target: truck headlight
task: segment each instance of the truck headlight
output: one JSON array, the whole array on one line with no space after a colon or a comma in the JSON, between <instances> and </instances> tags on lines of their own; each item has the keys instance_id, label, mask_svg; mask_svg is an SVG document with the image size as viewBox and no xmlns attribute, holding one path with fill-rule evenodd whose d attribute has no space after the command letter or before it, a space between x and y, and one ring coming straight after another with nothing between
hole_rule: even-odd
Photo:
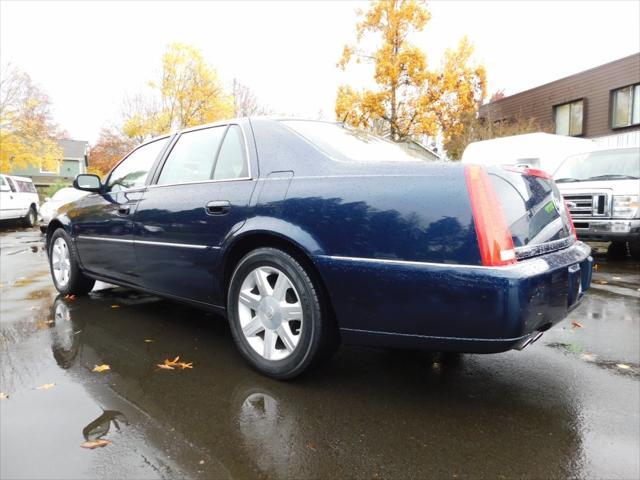
<instances>
[{"instance_id":1,"label":"truck headlight","mask_svg":"<svg viewBox=\"0 0 640 480\"><path fill-rule=\"evenodd\" d=\"M640 211L640 196L636 195L629 195L619 196L613 196L612 215L615 218L633 218L637 216Z\"/></svg>"}]
</instances>

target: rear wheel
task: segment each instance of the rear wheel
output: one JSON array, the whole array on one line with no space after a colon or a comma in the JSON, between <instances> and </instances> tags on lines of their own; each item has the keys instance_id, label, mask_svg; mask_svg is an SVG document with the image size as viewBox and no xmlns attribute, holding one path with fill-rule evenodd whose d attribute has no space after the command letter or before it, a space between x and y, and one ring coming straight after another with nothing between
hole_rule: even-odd
<instances>
[{"instance_id":1,"label":"rear wheel","mask_svg":"<svg viewBox=\"0 0 640 480\"><path fill-rule=\"evenodd\" d=\"M80 271L76 248L68 234L62 228L58 228L53 234L50 241L49 254L49 260L52 277L56 289L62 294L83 295L91 291L96 281L87 277Z\"/></svg>"},{"instance_id":2,"label":"rear wheel","mask_svg":"<svg viewBox=\"0 0 640 480\"><path fill-rule=\"evenodd\" d=\"M322 303L319 289L312 279L312 275L298 261L288 254L275 248L260 248L249 253L241 259L235 270L230 283L227 304L228 316L234 340L244 358L257 370L272 377L282 379L292 378L300 374L321 357L321 353L331 335L331 326L326 308Z\"/></svg>"},{"instance_id":3,"label":"rear wheel","mask_svg":"<svg viewBox=\"0 0 640 480\"><path fill-rule=\"evenodd\" d=\"M31 207L30 207L28 212L26 216L22 218L23 224L24 226L30 228L34 226L37 218L37 215L35 210L33 206Z\"/></svg>"}]
</instances>

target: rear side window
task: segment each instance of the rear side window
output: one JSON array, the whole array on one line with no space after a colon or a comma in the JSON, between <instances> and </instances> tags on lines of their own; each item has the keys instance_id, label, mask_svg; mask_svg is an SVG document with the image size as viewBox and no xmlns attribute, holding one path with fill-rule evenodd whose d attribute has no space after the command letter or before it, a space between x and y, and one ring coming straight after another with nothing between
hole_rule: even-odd
<instances>
[{"instance_id":1,"label":"rear side window","mask_svg":"<svg viewBox=\"0 0 640 480\"><path fill-rule=\"evenodd\" d=\"M150 170L158 156L168 141L167 137L142 146L135 150L127 157L114 169L109 177L108 186L110 191L117 191L144 186Z\"/></svg>"},{"instance_id":2,"label":"rear side window","mask_svg":"<svg viewBox=\"0 0 640 480\"><path fill-rule=\"evenodd\" d=\"M226 128L222 126L187 132L182 134L171 151L164 165L157 183L160 185L211 180L213 173L216 156Z\"/></svg>"},{"instance_id":3,"label":"rear side window","mask_svg":"<svg viewBox=\"0 0 640 480\"><path fill-rule=\"evenodd\" d=\"M248 176L247 161L245 155L244 141L240 127L232 124L229 128L225 136L224 141L217 160L215 168L214 179L232 179L246 177Z\"/></svg>"},{"instance_id":4,"label":"rear side window","mask_svg":"<svg viewBox=\"0 0 640 480\"><path fill-rule=\"evenodd\" d=\"M36 191L35 186L31 182L16 180L16 183L20 192L31 193L36 193Z\"/></svg>"}]
</instances>

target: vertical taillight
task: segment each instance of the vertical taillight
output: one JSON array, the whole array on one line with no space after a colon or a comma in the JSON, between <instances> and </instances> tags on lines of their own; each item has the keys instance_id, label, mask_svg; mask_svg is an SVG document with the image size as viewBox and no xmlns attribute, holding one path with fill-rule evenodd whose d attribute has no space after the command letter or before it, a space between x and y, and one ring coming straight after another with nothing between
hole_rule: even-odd
<instances>
[{"instance_id":1,"label":"vertical taillight","mask_svg":"<svg viewBox=\"0 0 640 480\"><path fill-rule=\"evenodd\" d=\"M511 233L502 208L487 172L481 165L466 165L465 174L474 220L482 263L486 266L498 266L516 263L516 257Z\"/></svg>"}]
</instances>

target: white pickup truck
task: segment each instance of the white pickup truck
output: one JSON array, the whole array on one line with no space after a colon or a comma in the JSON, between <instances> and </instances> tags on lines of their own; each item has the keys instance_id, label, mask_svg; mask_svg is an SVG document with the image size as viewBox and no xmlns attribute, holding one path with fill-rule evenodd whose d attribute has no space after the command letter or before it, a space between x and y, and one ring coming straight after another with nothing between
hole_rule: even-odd
<instances>
[{"instance_id":1,"label":"white pickup truck","mask_svg":"<svg viewBox=\"0 0 640 480\"><path fill-rule=\"evenodd\" d=\"M39 196L31 179L26 177L11 176L0 173L0 220L17 219L22 219L25 226L32 227L36 222L39 203Z\"/></svg>"},{"instance_id":2,"label":"white pickup truck","mask_svg":"<svg viewBox=\"0 0 640 480\"><path fill-rule=\"evenodd\" d=\"M622 256L626 255L628 245L631 256L640 260L640 147L609 150L600 150L568 157L555 172L554 177L571 213L577 235L581 240L602 241L611 241L610 252L615 256Z\"/></svg>"}]
</instances>

